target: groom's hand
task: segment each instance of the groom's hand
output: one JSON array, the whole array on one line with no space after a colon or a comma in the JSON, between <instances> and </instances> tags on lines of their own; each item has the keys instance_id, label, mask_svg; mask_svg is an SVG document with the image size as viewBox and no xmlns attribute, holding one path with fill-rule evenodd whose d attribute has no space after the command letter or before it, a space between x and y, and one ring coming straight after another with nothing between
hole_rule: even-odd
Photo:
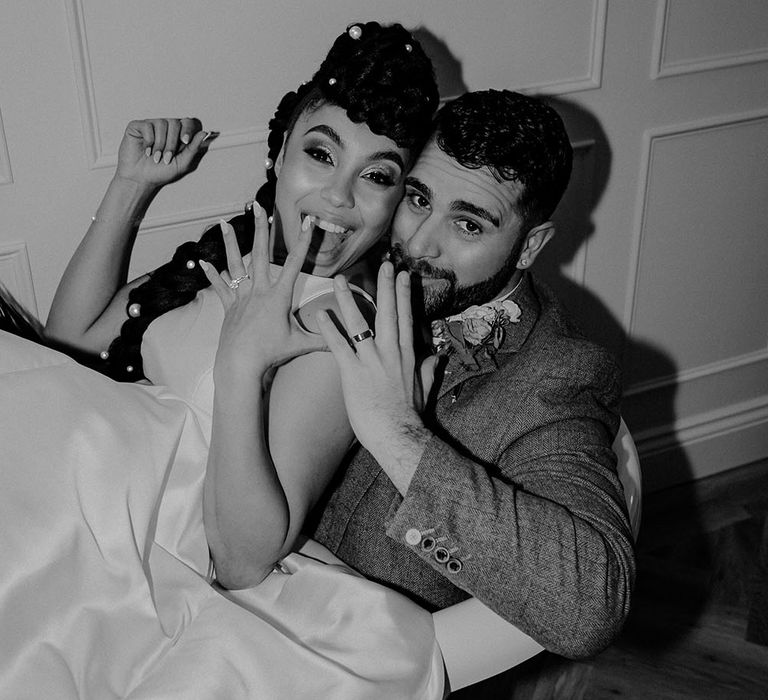
<instances>
[{"instance_id":1,"label":"groom's hand","mask_svg":"<svg viewBox=\"0 0 768 700\"><path fill-rule=\"evenodd\" d=\"M326 313L319 313L318 319L321 332L340 368L345 404L352 428L361 444L370 451L401 493L405 493L431 434L425 427L419 415L431 386L434 369L434 357L425 361L424 372L417 372L414 349L409 276L403 272L395 279L392 263L384 262L379 270L375 334L368 326L353 299L345 278L338 276L334 280L335 293L350 342L337 329ZM422 381L422 373L427 378L426 387Z\"/></svg>"}]
</instances>

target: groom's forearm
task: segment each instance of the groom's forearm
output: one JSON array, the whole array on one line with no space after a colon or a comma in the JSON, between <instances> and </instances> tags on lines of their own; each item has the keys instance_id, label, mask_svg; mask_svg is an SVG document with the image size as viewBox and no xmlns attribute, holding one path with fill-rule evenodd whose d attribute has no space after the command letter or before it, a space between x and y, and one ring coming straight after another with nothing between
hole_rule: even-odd
<instances>
[{"instance_id":1,"label":"groom's forearm","mask_svg":"<svg viewBox=\"0 0 768 700\"><path fill-rule=\"evenodd\" d=\"M394 428L382 433L380 439L373 444L364 445L373 456L401 495L405 496L427 445L434 436L424 425L415 411L404 417L402 422Z\"/></svg>"}]
</instances>

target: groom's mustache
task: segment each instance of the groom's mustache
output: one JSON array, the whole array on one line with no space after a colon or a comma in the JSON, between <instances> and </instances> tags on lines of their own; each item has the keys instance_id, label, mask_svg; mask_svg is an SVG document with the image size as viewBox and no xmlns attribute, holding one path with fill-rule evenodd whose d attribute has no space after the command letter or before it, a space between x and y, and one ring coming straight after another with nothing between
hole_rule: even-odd
<instances>
[{"instance_id":1,"label":"groom's mustache","mask_svg":"<svg viewBox=\"0 0 768 700\"><path fill-rule=\"evenodd\" d=\"M406 271L412 274L416 274L421 278L445 279L455 284L456 280L456 276L454 272L441 268L436 267L425 260L421 260L414 258L407 253L399 243L396 243L391 246L389 253L389 259L392 263L395 269L396 274L401 271Z\"/></svg>"}]
</instances>

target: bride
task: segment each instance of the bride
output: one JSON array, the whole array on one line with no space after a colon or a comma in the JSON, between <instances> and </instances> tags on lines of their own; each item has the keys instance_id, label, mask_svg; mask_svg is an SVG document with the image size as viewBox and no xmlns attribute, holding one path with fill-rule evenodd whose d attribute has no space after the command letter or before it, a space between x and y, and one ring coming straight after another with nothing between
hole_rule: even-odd
<instances>
[{"instance_id":1,"label":"bride","mask_svg":"<svg viewBox=\"0 0 768 700\"><path fill-rule=\"evenodd\" d=\"M204 494L205 528L219 583L228 588L243 588L257 584L292 547L306 516L353 440L344 409L338 373L329 353L309 353L322 348L322 336L290 331L295 326L271 288L250 296L251 283L234 240L238 236L245 251L253 239L254 222L250 213L210 230L198 246L183 246L171 266L121 288L134 224L161 182L176 177L193 164L205 139L196 122L156 120L130 124L121 148L117 172L91 227L63 277L46 326L48 335L81 351L104 354L107 369L119 378L136 378L145 366L152 383L171 384L170 378L155 371L157 351L179 353L177 331L170 335L162 329L182 324L193 315L211 314L203 337L217 340L211 445ZM387 27L371 23L353 25L337 39L313 79L283 99L271 124L268 182L257 196L255 228L267 226L258 202L271 214L269 259L304 263L305 271L328 279L339 272L373 292L373 281L365 256L387 231L410 165L427 136L437 97L429 61L408 32L398 25ZM227 310L219 333L218 305L211 290L178 313L167 314L168 308L190 300L212 277L200 273L210 264L221 270L227 293L219 294ZM297 354L307 354L277 370L268 393L262 389L266 376ZM311 327L311 308L302 316Z\"/></svg>"},{"instance_id":2,"label":"bride","mask_svg":"<svg viewBox=\"0 0 768 700\"><path fill-rule=\"evenodd\" d=\"M268 179L251 210L206 232L200 242L181 246L170 263L128 284L124 276L138 224L158 189L192 170L212 138L196 120L149 120L130 123L121 145L117 172L59 287L45 331L49 343L81 357L115 379L149 379L151 384L117 384L51 350L1 333L3 397L0 420L6 463L2 473L3 574L0 580L0 602L4 631L0 667L3 696L164 697L250 696L256 688L267 697L437 697L442 691L442 669L429 615L409 601L336 566L318 566L312 558L291 553L305 517L352 441L334 361L314 331L314 311L325 304L323 279L343 270L358 287L363 306L372 283L365 257L387 230L409 167L428 133L437 98L431 67L416 41L401 26L353 25L339 37L312 80L284 98L270 125ZM220 588L209 585L209 547ZM254 261L240 257L253 245ZM286 267L268 269L265 258Z\"/></svg>"}]
</instances>

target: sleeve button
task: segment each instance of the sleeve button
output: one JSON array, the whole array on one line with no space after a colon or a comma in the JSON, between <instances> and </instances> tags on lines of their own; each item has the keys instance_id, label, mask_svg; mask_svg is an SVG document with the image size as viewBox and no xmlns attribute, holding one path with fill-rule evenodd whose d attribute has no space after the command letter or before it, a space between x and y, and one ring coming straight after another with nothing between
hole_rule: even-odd
<instances>
[{"instance_id":1,"label":"sleeve button","mask_svg":"<svg viewBox=\"0 0 768 700\"><path fill-rule=\"evenodd\" d=\"M416 528L412 528L406 531L405 540L407 544L414 546L418 545L422 540L420 531Z\"/></svg>"},{"instance_id":2,"label":"sleeve button","mask_svg":"<svg viewBox=\"0 0 768 700\"><path fill-rule=\"evenodd\" d=\"M463 566L462 562L458 559L453 558L448 560L446 564L446 568L450 574L457 574L462 570Z\"/></svg>"},{"instance_id":3,"label":"sleeve button","mask_svg":"<svg viewBox=\"0 0 768 700\"><path fill-rule=\"evenodd\" d=\"M425 552L429 552L433 550L436 545L436 541L434 537L428 536L423 538L421 542L421 549Z\"/></svg>"},{"instance_id":4,"label":"sleeve button","mask_svg":"<svg viewBox=\"0 0 768 700\"><path fill-rule=\"evenodd\" d=\"M435 560L439 563L444 563L448 561L450 557L449 551L444 547L438 547L434 549L433 556Z\"/></svg>"}]
</instances>

